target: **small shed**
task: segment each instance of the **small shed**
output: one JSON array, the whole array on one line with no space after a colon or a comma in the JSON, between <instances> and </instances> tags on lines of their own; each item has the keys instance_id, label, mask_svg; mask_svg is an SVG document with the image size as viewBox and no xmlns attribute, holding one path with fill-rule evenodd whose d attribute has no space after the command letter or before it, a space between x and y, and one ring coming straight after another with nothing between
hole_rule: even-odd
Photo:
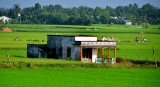
<instances>
[{"instance_id":1,"label":"small shed","mask_svg":"<svg viewBox=\"0 0 160 87\"><path fill-rule=\"evenodd\" d=\"M132 22L129 20L124 20L124 24L127 25L132 25Z\"/></svg>"}]
</instances>

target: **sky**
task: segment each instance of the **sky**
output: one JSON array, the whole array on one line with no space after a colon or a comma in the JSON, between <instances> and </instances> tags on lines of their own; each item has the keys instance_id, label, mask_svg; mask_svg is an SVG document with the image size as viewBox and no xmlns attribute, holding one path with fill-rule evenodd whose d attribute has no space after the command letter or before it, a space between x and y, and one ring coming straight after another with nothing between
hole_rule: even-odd
<instances>
[{"instance_id":1,"label":"sky","mask_svg":"<svg viewBox=\"0 0 160 87\"><path fill-rule=\"evenodd\" d=\"M109 6L113 8L117 7L118 6L125 6L131 4L137 3L139 7L141 7L145 4L149 3L156 7L160 8L160 0L0 0L0 8L11 8L14 6L12 5L19 4L21 8L29 7L33 6L37 3L39 3L43 6L52 4L53 5L59 4L60 5L65 8L70 8L74 7L85 6L94 8L98 6L104 8L108 5Z\"/></svg>"}]
</instances>

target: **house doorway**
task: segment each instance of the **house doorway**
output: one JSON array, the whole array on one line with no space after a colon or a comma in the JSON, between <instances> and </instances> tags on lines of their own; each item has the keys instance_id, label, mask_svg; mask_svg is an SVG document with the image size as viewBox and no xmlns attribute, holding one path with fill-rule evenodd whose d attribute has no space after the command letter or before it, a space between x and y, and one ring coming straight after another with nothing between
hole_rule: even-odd
<instances>
[{"instance_id":1,"label":"house doorway","mask_svg":"<svg viewBox=\"0 0 160 87\"><path fill-rule=\"evenodd\" d=\"M67 58L71 58L71 48L69 46L67 49Z\"/></svg>"},{"instance_id":2,"label":"house doorway","mask_svg":"<svg viewBox=\"0 0 160 87\"><path fill-rule=\"evenodd\" d=\"M82 50L83 54L82 55L83 57L84 58L88 58L88 62L92 62L92 48L83 48L83 52Z\"/></svg>"}]
</instances>

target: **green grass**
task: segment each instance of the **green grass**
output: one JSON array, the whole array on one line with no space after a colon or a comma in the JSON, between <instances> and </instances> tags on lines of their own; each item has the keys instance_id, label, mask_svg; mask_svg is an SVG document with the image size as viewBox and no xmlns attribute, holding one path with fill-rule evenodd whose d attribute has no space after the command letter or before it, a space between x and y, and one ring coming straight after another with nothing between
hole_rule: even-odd
<instances>
[{"instance_id":1,"label":"green grass","mask_svg":"<svg viewBox=\"0 0 160 87\"><path fill-rule=\"evenodd\" d=\"M8 52L10 57L18 57L20 58L23 57L21 58L25 57L26 59L27 55L26 49L15 49L17 50L13 49L3 49L5 50L0 50L0 57L7 57L7 52Z\"/></svg>"},{"instance_id":2,"label":"green grass","mask_svg":"<svg viewBox=\"0 0 160 87\"><path fill-rule=\"evenodd\" d=\"M8 26L13 30L15 30L21 32L46 32L50 33L48 32L57 33L138 33L142 32L147 33L151 33L160 34L159 29L159 25L153 25L147 29L142 29L144 28L139 29L133 28L129 28L128 26L124 25L113 25L109 27L107 26L109 25L103 24L95 24L91 26L84 26L68 25L39 25L33 24L35 25L29 24L9 24L11 25L6 25L8 28ZM90 29L91 30L86 30L86 29ZM99 30L95 30L95 28L97 29Z\"/></svg>"},{"instance_id":3,"label":"green grass","mask_svg":"<svg viewBox=\"0 0 160 87\"><path fill-rule=\"evenodd\" d=\"M100 41L102 36L119 38L117 39L121 40L117 44L117 57L137 61L144 60L153 61L153 53L152 46L155 51L155 56L158 61L160 61L160 31L159 29L160 25L152 25L147 29L141 29L129 28L128 26L120 25L113 25L109 26L105 24L95 24L91 26L86 26L64 25L48 25L26 24L12 24L8 25L4 25L12 29L18 31L16 32L8 33L0 32L0 86L3 87L109 87L107 86L114 87L157 87L160 85L159 80L160 82L160 68L152 68L155 66L151 65L147 67L153 67L151 68L144 68L148 65L138 64L133 64L130 62L125 61L125 62L113 64L107 63L103 64L87 63L82 63L78 61L65 60L46 59L48 58L38 59L26 58L27 52L26 48L27 44L47 44L47 34L58 35L92 35L97 36ZM137 43L135 41L135 37L139 37L142 40L144 35L150 42L146 43L141 43L143 42ZM6 51L8 51L11 62L11 66L8 60ZM39 40L39 42L31 41L27 41L32 39L33 40ZM19 37L19 41L15 41L15 37ZM111 57L113 57L113 51L111 48ZM105 50L105 57L107 57L107 50ZM134 67L142 67L140 68L132 68ZM86 31L86 28L91 29ZM95 27L99 30L94 30ZM100 51L98 56L101 56ZM43 39L46 42L42 42ZM140 32L144 33L143 35ZM10 68L12 69L5 69Z\"/></svg>"},{"instance_id":4,"label":"green grass","mask_svg":"<svg viewBox=\"0 0 160 87\"><path fill-rule=\"evenodd\" d=\"M114 37L119 39L120 41L117 46L117 57L120 57L125 59L138 60L148 60L153 61L153 57L152 48L153 47L155 51L155 56L159 62L160 60L160 44L159 46L160 40L160 30L158 29L160 25L152 25L147 29L135 29L129 28L124 25L113 25L109 27L107 26L109 25L101 24L95 24L91 26L85 26L65 25L49 25L23 24L24 25L16 24L11 24L9 25L5 25L7 26L13 30L19 30L19 32L8 33L0 32L0 56L6 56L5 52L8 51L11 56L14 57L20 56L21 57L26 57L26 52L25 52L27 44L46 44L47 42L47 36L48 34L57 35L92 35L97 36L100 41L102 36L110 37ZM142 41L143 37L143 36L149 40L151 42L145 43L136 43L135 41L135 37L139 37ZM29 41L26 40L32 40L39 40L39 42ZM17 37L19 38L19 41L15 41L16 36ZM107 50L105 53L105 58L107 55ZM98 30L94 30L95 26ZM86 30L86 28L90 29L92 30ZM143 32L143 34L140 34L140 32ZM45 42L42 42L42 40L45 40ZM131 42L126 42L126 41L130 41ZM113 53L112 56L110 57L113 57Z\"/></svg>"},{"instance_id":5,"label":"green grass","mask_svg":"<svg viewBox=\"0 0 160 87\"><path fill-rule=\"evenodd\" d=\"M106 69L68 69L62 68L64 69L0 69L0 85L3 87L108 87L106 86L113 87L157 87L160 85L159 80L160 82L160 76L159 71L160 73L160 69L149 69L143 68L145 69L137 68L128 69L130 68L112 68Z\"/></svg>"},{"instance_id":6,"label":"green grass","mask_svg":"<svg viewBox=\"0 0 160 87\"><path fill-rule=\"evenodd\" d=\"M0 49L5 48L9 48L7 49L11 48L9 49L16 48L22 48L26 49L27 45L28 44L32 43L32 44L36 43L35 44L41 43L39 44L45 44L46 42L47 36L46 35L48 34L44 33L31 33L33 32L28 33L24 32L26 33L22 32L18 32L8 33L0 32L0 42L1 40L0 45ZM27 41L28 40L32 40L30 39L35 40L39 40L39 42ZM20 39L17 41L15 41L16 36L17 37ZM42 42L42 40L45 40L45 42Z\"/></svg>"}]
</instances>

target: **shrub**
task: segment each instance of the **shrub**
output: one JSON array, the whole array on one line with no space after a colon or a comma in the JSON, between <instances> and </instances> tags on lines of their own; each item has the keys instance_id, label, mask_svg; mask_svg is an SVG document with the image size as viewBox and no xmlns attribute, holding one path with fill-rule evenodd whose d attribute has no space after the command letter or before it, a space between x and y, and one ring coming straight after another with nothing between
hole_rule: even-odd
<instances>
[{"instance_id":1,"label":"shrub","mask_svg":"<svg viewBox=\"0 0 160 87\"><path fill-rule=\"evenodd\" d=\"M3 68L13 68L13 65L11 64L7 64L9 63L5 64L5 67Z\"/></svg>"}]
</instances>

